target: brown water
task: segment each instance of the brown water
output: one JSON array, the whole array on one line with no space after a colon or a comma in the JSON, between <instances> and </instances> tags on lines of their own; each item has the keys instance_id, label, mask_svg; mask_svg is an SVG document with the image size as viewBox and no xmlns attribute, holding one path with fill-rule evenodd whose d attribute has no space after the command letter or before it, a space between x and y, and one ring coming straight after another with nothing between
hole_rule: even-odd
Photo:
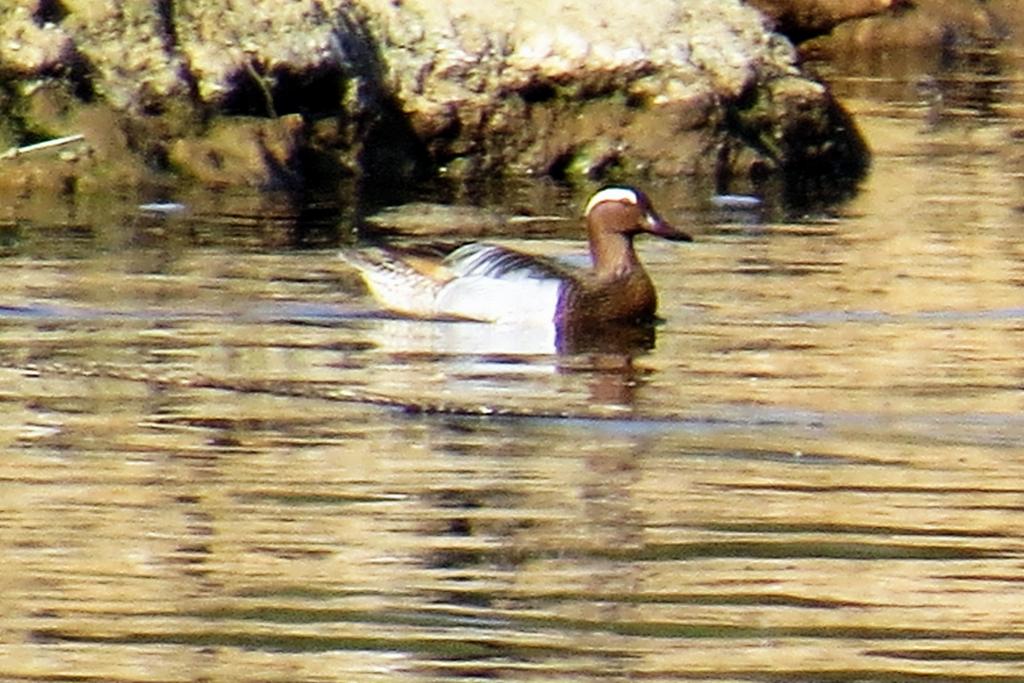
<instances>
[{"instance_id":1,"label":"brown water","mask_svg":"<svg viewBox=\"0 0 1024 683\"><path fill-rule=\"evenodd\" d=\"M641 252L661 293L663 318L652 348L595 348L559 357L535 339L493 334L469 324L411 322L380 317L333 253L368 207L319 201L293 206L274 196L175 196L188 210L161 216L137 209L138 196L64 202L38 197L0 211L0 679L7 681L178 681L679 680L816 681L1024 680L1024 216L1020 197L1022 82L1014 54L992 54L953 64L827 70L875 151L874 166L859 193L844 203L805 213L774 204L747 211L716 210L687 183L650 188L661 212L699 235L692 246L643 241ZM579 199L550 186L512 188L494 209L573 217ZM517 244L556 255L581 251L576 222L555 220L504 231L531 235Z\"/></svg>"}]
</instances>

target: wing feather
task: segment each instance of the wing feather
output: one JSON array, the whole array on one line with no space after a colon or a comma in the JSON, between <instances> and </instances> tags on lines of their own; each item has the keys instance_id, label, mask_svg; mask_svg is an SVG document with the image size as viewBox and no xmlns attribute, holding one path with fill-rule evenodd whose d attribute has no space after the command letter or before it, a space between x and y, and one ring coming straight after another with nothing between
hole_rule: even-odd
<instances>
[{"instance_id":1,"label":"wing feather","mask_svg":"<svg viewBox=\"0 0 1024 683\"><path fill-rule=\"evenodd\" d=\"M552 261L493 244L479 243L472 243L463 246L450 253L444 260L443 264L459 277L475 276L508 280L515 279L565 279L568 271Z\"/></svg>"}]
</instances>

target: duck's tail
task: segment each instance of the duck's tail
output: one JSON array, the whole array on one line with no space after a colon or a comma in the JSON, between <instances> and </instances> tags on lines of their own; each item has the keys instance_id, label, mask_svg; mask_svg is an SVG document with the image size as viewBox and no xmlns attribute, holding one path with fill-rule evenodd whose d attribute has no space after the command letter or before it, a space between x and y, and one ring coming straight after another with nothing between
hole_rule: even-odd
<instances>
[{"instance_id":1,"label":"duck's tail","mask_svg":"<svg viewBox=\"0 0 1024 683\"><path fill-rule=\"evenodd\" d=\"M414 264L396 253L384 248L375 247L359 249L342 249L339 255L345 262L358 270L372 296L385 308L406 315L429 318L438 316L437 299L446 280L440 277L432 277L423 264Z\"/></svg>"}]
</instances>

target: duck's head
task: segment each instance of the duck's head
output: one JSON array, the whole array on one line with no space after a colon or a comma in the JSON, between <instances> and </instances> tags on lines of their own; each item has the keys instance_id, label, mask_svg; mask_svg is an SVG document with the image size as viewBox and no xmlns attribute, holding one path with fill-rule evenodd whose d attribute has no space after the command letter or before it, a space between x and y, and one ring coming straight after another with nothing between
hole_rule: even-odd
<instances>
[{"instance_id":1,"label":"duck's head","mask_svg":"<svg viewBox=\"0 0 1024 683\"><path fill-rule=\"evenodd\" d=\"M676 228L660 217L653 207L647 195L638 189L626 186L610 186L597 191L589 201L585 210L585 216L591 238L617 234L631 238L638 234L646 232L672 241L692 241L692 236Z\"/></svg>"}]
</instances>

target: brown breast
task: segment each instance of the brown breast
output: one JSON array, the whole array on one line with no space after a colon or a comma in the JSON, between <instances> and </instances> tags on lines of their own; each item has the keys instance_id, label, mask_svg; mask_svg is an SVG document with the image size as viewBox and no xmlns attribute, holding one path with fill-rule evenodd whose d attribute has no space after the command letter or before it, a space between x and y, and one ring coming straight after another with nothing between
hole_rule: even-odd
<instances>
[{"instance_id":1,"label":"brown breast","mask_svg":"<svg viewBox=\"0 0 1024 683\"><path fill-rule=\"evenodd\" d=\"M607 322L650 322L654 317L657 306L657 296L650 277L640 268L621 277L611 280L599 280L595 278L578 279L567 286L559 306L559 318L563 321L586 325Z\"/></svg>"}]
</instances>

